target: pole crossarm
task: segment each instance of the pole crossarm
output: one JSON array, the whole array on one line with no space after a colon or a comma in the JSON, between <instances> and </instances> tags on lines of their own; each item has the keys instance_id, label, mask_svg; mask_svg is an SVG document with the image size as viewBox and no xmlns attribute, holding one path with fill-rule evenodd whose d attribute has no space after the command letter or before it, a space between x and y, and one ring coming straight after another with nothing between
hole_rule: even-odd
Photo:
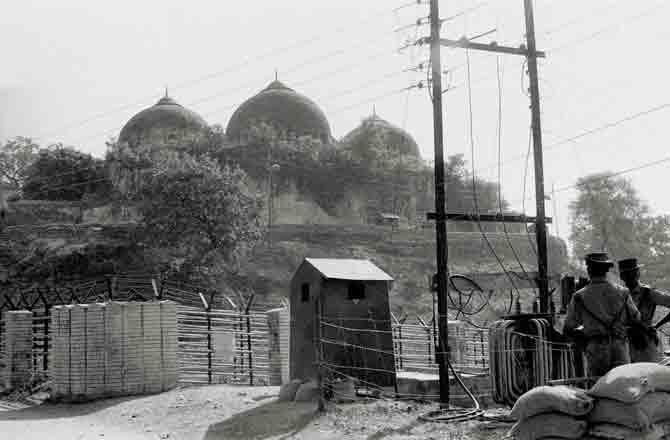
<instances>
[{"instance_id":1,"label":"pole crossarm","mask_svg":"<svg viewBox=\"0 0 670 440\"><path fill-rule=\"evenodd\" d=\"M506 46L500 46L497 42L483 43L478 43L466 38L462 38L457 40L443 38L439 38L439 43L441 46L457 48L461 48L485 51L499 53L503 53L523 56L528 57L533 56L537 58L545 58L547 54L543 51L531 51L523 44L518 47ZM408 46L428 44L432 41L430 37L425 37L418 40L413 44L409 44Z\"/></svg>"},{"instance_id":2,"label":"pole crossarm","mask_svg":"<svg viewBox=\"0 0 670 440\"><path fill-rule=\"evenodd\" d=\"M456 221L472 221L493 222L516 223L536 223L538 218L522 215L492 214L462 213L445 213L445 220ZM437 214L433 212L426 213L427 220L437 220ZM553 219L549 217L545 217L545 222L551 224Z\"/></svg>"},{"instance_id":3,"label":"pole crossarm","mask_svg":"<svg viewBox=\"0 0 670 440\"><path fill-rule=\"evenodd\" d=\"M504 46L500 46L495 42L487 43L477 43L464 38L457 40L455 40L440 38L440 45L448 47L454 47L485 51L518 55L525 56L525 57L534 56L540 58L545 58L545 52L541 51L536 51L532 52L525 47L525 44L518 47Z\"/></svg>"}]
</instances>

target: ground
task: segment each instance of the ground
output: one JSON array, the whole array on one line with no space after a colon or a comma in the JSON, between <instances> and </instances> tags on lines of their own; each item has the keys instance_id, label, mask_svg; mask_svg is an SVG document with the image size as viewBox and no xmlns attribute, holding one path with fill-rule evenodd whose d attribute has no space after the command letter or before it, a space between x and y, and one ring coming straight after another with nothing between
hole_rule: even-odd
<instances>
[{"instance_id":1,"label":"ground","mask_svg":"<svg viewBox=\"0 0 670 440\"><path fill-rule=\"evenodd\" d=\"M417 417L435 406L411 402L373 401L348 404L329 404L325 413L318 413L314 403L282 403L277 401L278 387L244 387L219 385L204 387L179 388L159 395L99 400L88 403L72 404L40 403L40 396L22 401L0 401L0 431L3 439L40 440L154 440L158 439L181 440L235 440L250 439L286 440L313 439L317 440L336 439L376 440L385 439L447 439L490 440L502 438L511 425L487 421L478 421L450 424L423 423Z\"/></svg>"}]
</instances>

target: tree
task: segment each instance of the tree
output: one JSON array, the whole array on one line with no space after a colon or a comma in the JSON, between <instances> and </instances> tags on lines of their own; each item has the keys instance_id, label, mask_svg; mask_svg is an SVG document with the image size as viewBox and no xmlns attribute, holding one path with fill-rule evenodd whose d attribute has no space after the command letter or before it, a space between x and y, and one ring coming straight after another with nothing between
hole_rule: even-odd
<instances>
[{"instance_id":1,"label":"tree","mask_svg":"<svg viewBox=\"0 0 670 440\"><path fill-rule=\"evenodd\" d=\"M0 182L8 183L19 189L23 186L27 170L37 157L40 147L29 138L25 137L17 137L8 141L4 145L0 147Z\"/></svg>"},{"instance_id":2,"label":"tree","mask_svg":"<svg viewBox=\"0 0 670 440\"><path fill-rule=\"evenodd\" d=\"M262 237L263 231L261 217L262 199L249 193L246 183L246 175L238 168L222 167L214 160L205 156L198 158L183 153L164 161L143 179L140 192L139 206L146 232L146 242L149 247L164 255L172 266L177 267L179 271L215 284L238 272L241 261Z\"/></svg>"},{"instance_id":3,"label":"tree","mask_svg":"<svg viewBox=\"0 0 670 440\"><path fill-rule=\"evenodd\" d=\"M95 194L104 199L111 190L111 184L108 177L104 161L94 158L90 155L59 144L40 150L36 159L25 171L25 180L23 186L24 197L31 199L75 201L80 201L85 194Z\"/></svg>"},{"instance_id":4,"label":"tree","mask_svg":"<svg viewBox=\"0 0 670 440\"><path fill-rule=\"evenodd\" d=\"M649 209L645 203L640 199L636 190L628 180L622 177L615 177L608 173L599 173L580 178L577 183L578 193L577 199L569 204L572 227L570 238L575 255L580 257L594 250L608 251L613 258L639 257L644 258L649 256L649 244L644 243L645 237L647 241L661 238L652 233L655 222L648 216Z\"/></svg>"}]
</instances>

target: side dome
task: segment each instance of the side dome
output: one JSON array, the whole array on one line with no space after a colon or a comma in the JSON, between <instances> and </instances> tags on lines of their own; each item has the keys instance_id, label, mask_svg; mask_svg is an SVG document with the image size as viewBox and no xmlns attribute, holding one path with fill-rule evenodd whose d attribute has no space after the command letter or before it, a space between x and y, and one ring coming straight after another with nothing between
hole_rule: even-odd
<instances>
[{"instance_id":1,"label":"side dome","mask_svg":"<svg viewBox=\"0 0 670 440\"><path fill-rule=\"evenodd\" d=\"M373 112L373 115L363 120L361 124L342 138L341 145L345 148L361 147L361 145L370 134L378 134L381 138L386 148L392 153L402 156L409 156L421 159L420 151L418 145L411 135L404 130L386 121Z\"/></svg>"},{"instance_id":2,"label":"side dome","mask_svg":"<svg viewBox=\"0 0 670 440\"><path fill-rule=\"evenodd\" d=\"M157 104L143 110L131 118L121 130L118 140L133 146L145 143L164 144L177 144L181 142L193 140L205 133L208 126L205 120L198 114L184 107L171 98L167 94L156 103Z\"/></svg>"},{"instance_id":3,"label":"side dome","mask_svg":"<svg viewBox=\"0 0 670 440\"><path fill-rule=\"evenodd\" d=\"M323 111L310 99L296 92L279 81L275 80L264 89L240 105L232 115L227 126L226 133L228 139L242 141L246 139L250 128L260 122L264 122L284 131L289 135L302 136L308 135L319 139L328 144L331 140L331 132L329 123Z\"/></svg>"}]
</instances>

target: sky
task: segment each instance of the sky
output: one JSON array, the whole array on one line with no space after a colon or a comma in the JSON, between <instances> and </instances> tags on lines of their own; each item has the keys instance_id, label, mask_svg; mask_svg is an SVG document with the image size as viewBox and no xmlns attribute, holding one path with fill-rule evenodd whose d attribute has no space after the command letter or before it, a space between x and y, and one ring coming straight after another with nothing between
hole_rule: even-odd
<instances>
[{"instance_id":1,"label":"sky","mask_svg":"<svg viewBox=\"0 0 670 440\"><path fill-rule=\"evenodd\" d=\"M183 105L201 114L211 124L225 125L238 104L264 88L277 75L281 81L315 101L326 113L335 137L340 138L371 114L374 105L377 115L407 130L418 142L424 160L434 158L432 104L425 88L426 72L415 68L428 60L428 49L406 44L428 34L428 25L416 26L417 19L428 16L428 5L414 0L340 0L333 2L298 0L242 2L123 0L112 2L24 0L3 8L0 44L4 67L0 70L0 141L19 135L32 137L45 146L59 141L102 158L106 140L117 135L125 122L135 113L155 103L166 91ZM602 171L624 171L670 156L666 144L670 130L670 91L666 84L670 71L666 56L669 34L670 3L660 0L590 0L534 0L538 49L547 51L539 66L546 191L558 190L547 203L547 213L557 219L549 230L567 239L569 232L569 204L577 194L571 187L580 176ZM525 172L530 117L523 57L443 48L444 94L445 155L464 154L477 176L501 182L504 195L513 208L534 216L533 162ZM442 37L454 39L488 33L476 41L518 46L524 41L523 0L441 0ZM664 182L670 162L663 163L625 173L655 214L670 213ZM504 165L496 167L499 154ZM502 128L498 142L498 121Z\"/></svg>"}]
</instances>

